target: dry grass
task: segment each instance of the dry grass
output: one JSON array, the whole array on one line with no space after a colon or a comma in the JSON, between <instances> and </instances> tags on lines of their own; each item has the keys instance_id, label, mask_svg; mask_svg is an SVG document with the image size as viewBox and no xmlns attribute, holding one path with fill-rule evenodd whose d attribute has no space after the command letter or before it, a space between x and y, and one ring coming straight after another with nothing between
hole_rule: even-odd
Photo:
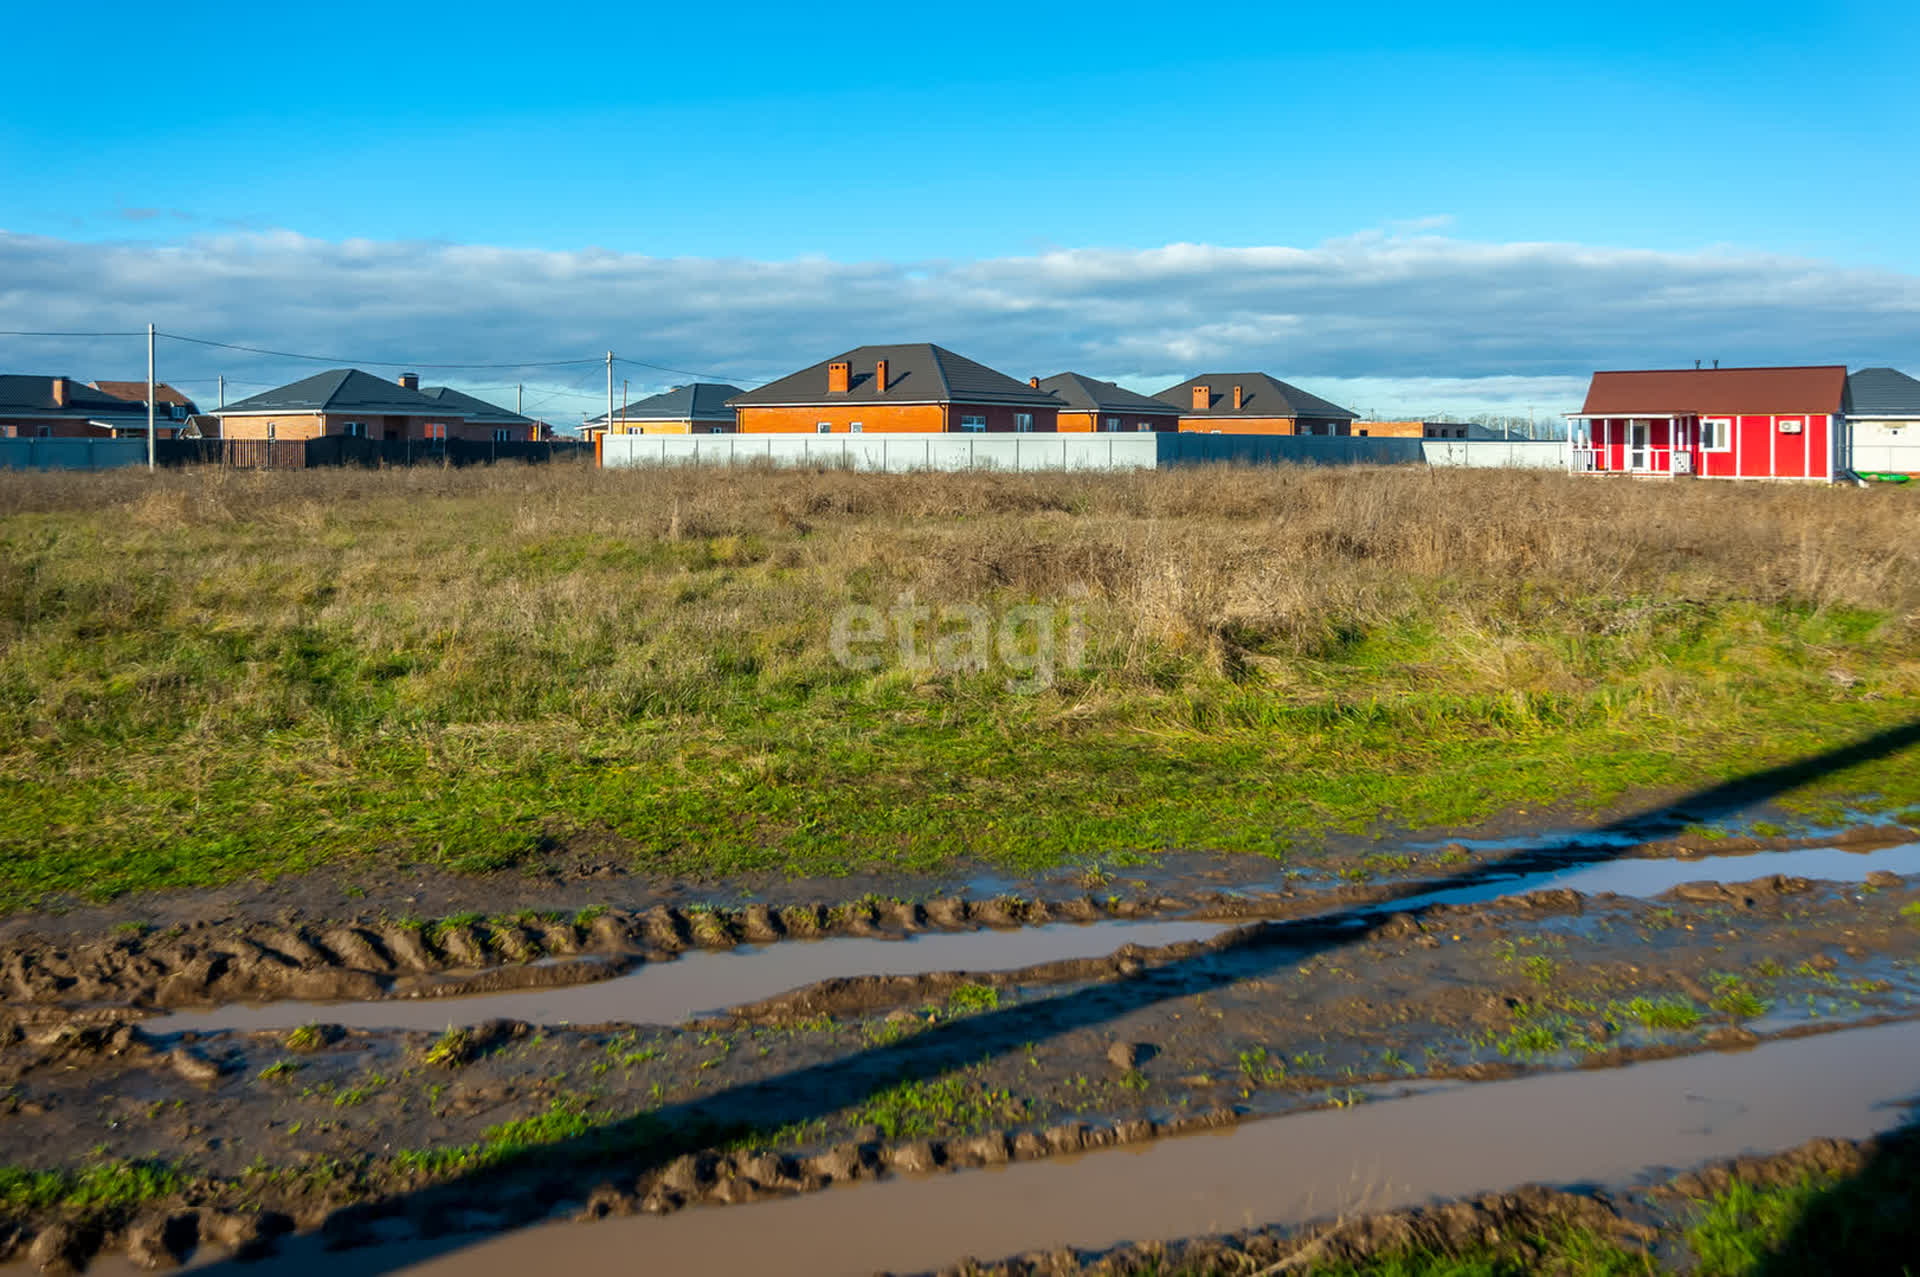
<instances>
[{"instance_id":1,"label":"dry grass","mask_svg":"<svg viewBox=\"0 0 1920 1277\"><path fill-rule=\"evenodd\" d=\"M33 784L33 801L0 818L0 840L139 857L188 826L240 865L270 832L323 859L372 831L416 852L486 841L477 821L564 839L583 828L614 829L684 858L716 820L784 866L850 831L846 814L814 801L822 784L928 802L967 792L959 820L993 823L998 805L1059 799L1004 790L1003 772L1079 765L1073 781L1107 791L1116 768L1139 793L1217 745L1216 767L1328 767L1271 819L1363 820L1368 768L1435 769L1446 744L1573 748L1580 733L1613 733L1653 760L1757 723L1757 750L1796 748L1905 713L1920 696L1920 508L1905 490L1610 482L1539 473L1388 469L1216 469L1134 474L920 474L506 467L0 475L0 778ZM834 610L851 602L886 606L909 590L921 604L1069 602L1086 613L1092 661L1042 696L1010 697L997 679L847 672L825 643ZM1116 835L1134 816L1064 800L1077 830L1136 848L1220 833L1194 824L1171 788L1152 827ZM646 802L571 787L607 759L646 771ZM484 775L508 788L455 794ZM1481 809L1514 796L1489 783Z\"/></svg>"}]
</instances>

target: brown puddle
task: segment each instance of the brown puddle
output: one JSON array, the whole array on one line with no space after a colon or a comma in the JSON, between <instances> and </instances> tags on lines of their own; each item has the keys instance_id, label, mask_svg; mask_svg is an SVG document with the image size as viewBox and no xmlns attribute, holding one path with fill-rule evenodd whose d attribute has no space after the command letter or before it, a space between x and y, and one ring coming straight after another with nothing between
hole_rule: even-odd
<instances>
[{"instance_id":1,"label":"brown puddle","mask_svg":"<svg viewBox=\"0 0 1920 1277\"><path fill-rule=\"evenodd\" d=\"M1453 1085L1389 1099L1084 1155L953 1174L895 1178L749 1206L698 1206L661 1218L642 1216L584 1224L541 1224L516 1233L401 1243L323 1256L313 1238L291 1240L271 1265L276 1274L406 1273L450 1277L520 1277L529 1271L626 1272L642 1257L648 1273L776 1272L797 1276L933 1270L970 1256L987 1260L1065 1245L1100 1248L1376 1211L1537 1183L1559 1186L1621 1185L1733 1156L1778 1151L1817 1137L1864 1138L1898 1125L1920 1087L1920 1021L1772 1043L1744 1053L1699 1055L1610 1070L1542 1075L1509 1082ZM93 1272L128 1273L124 1260L103 1260Z\"/></svg>"},{"instance_id":2,"label":"brown puddle","mask_svg":"<svg viewBox=\"0 0 1920 1277\"><path fill-rule=\"evenodd\" d=\"M348 1027L437 1030L499 1017L549 1025L606 1023L677 1024L698 1015L768 998L829 979L875 974L912 975L952 971L1005 971L1066 959L1105 957L1130 944L1152 947L1213 938L1236 923L1112 921L957 933L924 933L902 940L852 938L786 942L721 951L696 950L670 961L644 964L631 973L592 983L454 998L326 1003L287 1001L255 1006L236 1005L157 1016L142 1023L148 1033L288 1030L317 1020Z\"/></svg>"},{"instance_id":3,"label":"brown puddle","mask_svg":"<svg viewBox=\"0 0 1920 1277\"><path fill-rule=\"evenodd\" d=\"M1437 890L1386 902L1372 908L1399 911L1435 904L1461 904L1483 902L1505 895L1548 889L1567 889L1591 896L1607 893L1644 898L1656 896L1682 884L1701 881L1725 883L1748 882L1777 875L1843 883L1863 881L1870 873L1882 871L1904 876L1920 874L1920 842L1858 851L1831 846L1686 859L1660 858L1623 858L1510 877L1491 876L1475 885Z\"/></svg>"}]
</instances>

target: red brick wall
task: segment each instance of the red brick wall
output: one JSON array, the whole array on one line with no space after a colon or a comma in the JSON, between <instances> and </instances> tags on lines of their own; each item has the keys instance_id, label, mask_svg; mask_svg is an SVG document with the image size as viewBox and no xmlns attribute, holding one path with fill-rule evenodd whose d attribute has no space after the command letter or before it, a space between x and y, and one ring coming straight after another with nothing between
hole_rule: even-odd
<instances>
[{"instance_id":1,"label":"red brick wall","mask_svg":"<svg viewBox=\"0 0 1920 1277\"><path fill-rule=\"evenodd\" d=\"M1001 405L955 405L924 404L912 405L838 404L809 407L742 407L737 410L740 433L817 433L818 423L827 423L831 433L849 432L853 423L859 422L863 433L934 433L959 430L962 415L984 415L989 433L1014 431L1014 413L1031 411L1034 431L1048 433L1056 431L1058 410L1037 405L1030 409Z\"/></svg>"}]
</instances>

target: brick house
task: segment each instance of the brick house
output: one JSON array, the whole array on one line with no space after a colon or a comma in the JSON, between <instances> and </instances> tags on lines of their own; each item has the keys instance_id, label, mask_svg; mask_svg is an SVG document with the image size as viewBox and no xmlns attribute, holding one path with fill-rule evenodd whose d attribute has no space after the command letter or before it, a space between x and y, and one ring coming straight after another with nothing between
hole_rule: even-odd
<instances>
[{"instance_id":1,"label":"brick house","mask_svg":"<svg viewBox=\"0 0 1920 1277\"><path fill-rule=\"evenodd\" d=\"M1056 396L1063 403L1058 415L1058 431L1065 433L1132 432L1173 432L1179 429L1179 412L1160 400L1123 389L1114 383L1068 372L1042 379L1035 379L1031 384Z\"/></svg>"},{"instance_id":2,"label":"brick house","mask_svg":"<svg viewBox=\"0 0 1920 1277\"><path fill-rule=\"evenodd\" d=\"M1358 414L1267 375L1256 373L1203 374L1160 392L1154 397L1180 412L1180 430L1189 432L1291 435L1347 435Z\"/></svg>"},{"instance_id":3,"label":"brick house","mask_svg":"<svg viewBox=\"0 0 1920 1277\"><path fill-rule=\"evenodd\" d=\"M730 399L741 433L925 432L1055 432L1061 401L1046 391L930 343L862 346Z\"/></svg>"},{"instance_id":4,"label":"brick house","mask_svg":"<svg viewBox=\"0 0 1920 1277\"><path fill-rule=\"evenodd\" d=\"M154 432L157 438L197 437L199 410L189 396L164 382L155 384ZM144 436L146 432L145 414L147 383L144 379L135 381L95 380L93 388L113 397L137 405L141 411L141 420L134 427L116 427L110 432L117 437Z\"/></svg>"},{"instance_id":5,"label":"brick house","mask_svg":"<svg viewBox=\"0 0 1920 1277\"><path fill-rule=\"evenodd\" d=\"M15 375L0 375L0 438L58 437L85 438L137 431L144 436L148 425L144 401L136 405L65 376ZM156 420L156 433L161 435L160 422Z\"/></svg>"},{"instance_id":6,"label":"brick house","mask_svg":"<svg viewBox=\"0 0 1920 1277\"><path fill-rule=\"evenodd\" d=\"M1349 433L1357 437L1373 437L1468 440L1484 440L1501 439L1505 436L1486 427L1472 423L1416 420L1377 421L1367 420L1355 420L1350 425Z\"/></svg>"},{"instance_id":7,"label":"brick house","mask_svg":"<svg viewBox=\"0 0 1920 1277\"><path fill-rule=\"evenodd\" d=\"M447 387L420 389L417 374L404 373L394 383L356 369L335 369L241 400L217 412L223 438L301 440L333 435L395 440L526 440L533 423L528 419Z\"/></svg>"},{"instance_id":8,"label":"brick house","mask_svg":"<svg viewBox=\"0 0 1920 1277\"><path fill-rule=\"evenodd\" d=\"M584 433L639 434L701 434L734 432L737 417L729 401L745 393L741 388L725 383L696 382L671 389L616 409L610 423L606 412L587 420L582 427Z\"/></svg>"},{"instance_id":9,"label":"brick house","mask_svg":"<svg viewBox=\"0 0 1920 1277\"><path fill-rule=\"evenodd\" d=\"M520 414L449 387L419 387L421 394L437 403L447 412L461 414L464 424L452 434L453 438L517 442L538 441L539 432L536 422Z\"/></svg>"}]
</instances>

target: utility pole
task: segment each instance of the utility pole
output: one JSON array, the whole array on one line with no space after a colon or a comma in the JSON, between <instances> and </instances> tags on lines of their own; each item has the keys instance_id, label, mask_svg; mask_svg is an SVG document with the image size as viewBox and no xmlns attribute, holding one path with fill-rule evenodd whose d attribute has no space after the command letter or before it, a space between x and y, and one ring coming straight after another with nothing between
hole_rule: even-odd
<instances>
[{"instance_id":1,"label":"utility pole","mask_svg":"<svg viewBox=\"0 0 1920 1277\"><path fill-rule=\"evenodd\" d=\"M522 382L516 386L516 415L523 415L523 396L524 386Z\"/></svg>"},{"instance_id":2,"label":"utility pole","mask_svg":"<svg viewBox=\"0 0 1920 1277\"><path fill-rule=\"evenodd\" d=\"M218 374L218 404L220 409L224 410L225 403L224 384L224 373Z\"/></svg>"},{"instance_id":3,"label":"utility pole","mask_svg":"<svg viewBox=\"0 0 1920 1277\"><path fill-rule=\"evenodd\" d=\"M607 432L611 433L613 418L612 376L613 354L609 349L606 353L606 396L607 400L606 419Z\"/></svg>"},{"instance_id":4,"label":"utility pole","mask_svg":"<svg viewBox=\"0 0 1920 1277\"><path fill-rule=\"evenodd\" d=\"M621 434L626 432L626 420L628 413L629 394L628 389L628 379L622 378L621 410Z\"/></svg>"},{"instance_id":5,"label":"utility pole","mask_svg":"<svg viewBox=\"0 0 1920 1277\"><path fill-rule=\"evenodd\" d=\"M148 323L147 330L147 459L150 472L155 468L155 331L153 323Z\"/></svg>"}]
</instances>

